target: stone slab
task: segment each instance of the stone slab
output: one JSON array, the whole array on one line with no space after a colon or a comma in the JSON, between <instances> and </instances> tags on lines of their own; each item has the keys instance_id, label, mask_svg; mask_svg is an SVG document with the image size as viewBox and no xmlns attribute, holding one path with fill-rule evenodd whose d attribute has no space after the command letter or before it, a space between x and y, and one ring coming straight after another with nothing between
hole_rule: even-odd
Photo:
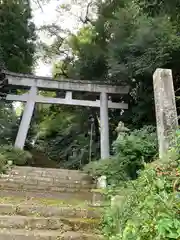
<instances>
[{"instance_id":1,"label":"stone slab","mask_svg":"<svg viewBox=\"0 0 180 240\"><path fill-rule=\"evenodd\" d=\"M70 98L61 98L45 97L40 95L36 95L33 100L35 100L36 103L51 104L56 104L81 106L91 107L95 107L99 108L100 106L100 101L98 100L92 100L94 101L88 100L81 100ZM6 98L7 101L11 101L26 102L28 101L28 95L24 94L20 95L10 94L8 94ZM108 108L113 109L128 109L128 104L127 104L123 102L113 102L110 100L108 100Z\"/></svg>"},{"instance_id":2,"label":"stone slab","mask_svg":"<svg viewBox=\"0 0 180 240\"><path fill-rule=\"evenodd\" d=\"M68 179L48 177L27 176L23 176L17 175L19 176L7 175L2 175L0 178L0 184L8 182L17 183L36 185L62 186L69 187L90 188L94 188L95 184L94 184L89 181L82 180Z\"/></svg>"},{"instance_id":3,"label":"stone slab","mask_svg":"<svg viewBox=\"0 0 180 240\"><path fill-rule=\"evenodd\" d=\"M26 167L14 167L8 174L11 178L15 176L17 177L20 176L18 177L24 176L22 177L37 178L51 178L56 179L53 181L63 180L81 181L85 181L91 183L92 183L92 178L88 175L80 171L76 170L57 169L45 168Z\"/></svg>"},{"instance_id":4,"label":"stone slab","mask_svg":"<svg viewBox=\"0 0 180 240\"><path fill-rule=\"evenodd\" d=\"M67 232L64 234L58 231L50 231L41 230L37 231L21 230L12 230L2 229L4 230L0 230L0 239L3 240L98 240L102 239L102 237L97 235L92 234L88 234L79 232Z\"/></svg>"},{"instance_id":5,"label":"stone slab","mask_svg":"<svg viewBox=\"0 0 180 240\"><path fill-rule=\"evenodd\" d=\"M70 193L74 192L79 193L79 192L84 193L90 192L91 191L91 187L89 186L84 187L72 184L65 184L57 185L59 184L53 185L49 185L42 182L35 185L36 184L30 183L24 183L22 182L20 183L8 181L1 182L0 180L0 189L7 189L21 190L25 190L29 191L29 190L37 192L38 191L49 191L53 193L54 192L70 192Z\"/></svg>"},{"instance_id":6,"label":"stone slab","mask_svg":"<svg viewBox=\"0 0 180 240\"><path fill-rule=\"evenodd\" d=\"M162 160L164 156L165 158L167 153L174 143L175 137L176 132L178 128L178 119L176 107L175 94L174 90L173 81L172 70L170 69L156 69L156 70L153 76L154 94L155 103L156 115L157 130L159 146L159 156Z\"/></svg>"},{"instance_id":7,"label":"stone slab","mask_svg":"<svg viewBox=\"0 0 180 240\"><path fill-rule=\"evenodd\" d=\"M73 219L74 218L90 218L99 219L100 217L100 211L99 209L90 207L91 208L86 207L70 206L47 206L42 204L34 203L33 205L33 201L34 200L30 201L26 200L27 204L23 203L19 204L0 204L0 215L14 215L29 216L33 216L31 215L46 217L46 218L51 217L64 217Z\"/></svg>"},{"instance_id":8,"label":"stone slab","mask_svg":"<svg viewBox=\"0 0 180 240\"><path fill-rule=\"evenodd\" d=\"M52 199L56 200L61 200L65 201L65 200L69 201L70 200L85 201L92 202L92 193L88 192L84 193L80 192L61 192L35 191L30 191L32 190L27 191L11 189L1 189L0 192L0 197L18 197L29 198L29 199L33 198Z\"/></svg>"},{"instance_id":9,"label":"stone slab","mask_svg":"<svg viewBox=\"0 0 180 240\"><path fill-rule=\"evenodd\" d=\"M10 216L0 215L0 229L4 228L9 229L26 229L31 230L36 229L43 230L41 229L48 230L58 230L62 232L83 230L90 231L91 231L97 227L98 227L99 221L95 219L91 219L83 218L78 219L74 218L75 219L70 219L59 217L52 217L48 218L36 216L26 216L14 215Z\"/></svg>"},{"instance_id":10,"label":"stone slab","mask_svg":"<svg viewBox=\"0 0 180 240\"><path fill-rule=\"evenodd\" d=\"M5 71L6 76L8 80L8 84L14 86L25 88L36 86L40 89L53 90L62 90L76 91L97 92L118 93L127 94L129 91L129 86L114 86L109 84L95 83L94 81L82 80L62 79L59 81L53 79L48 77L37 76L26 74L13 73L8 71Z\"/></svg>"}]
</instances>

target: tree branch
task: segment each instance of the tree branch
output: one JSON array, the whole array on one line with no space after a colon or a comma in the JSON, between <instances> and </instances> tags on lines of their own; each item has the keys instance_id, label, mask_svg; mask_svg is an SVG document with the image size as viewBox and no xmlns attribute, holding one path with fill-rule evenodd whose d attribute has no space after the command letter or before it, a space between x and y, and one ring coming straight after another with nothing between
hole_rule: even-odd
<instances>
[{"instance_id":1,"label":"tree branch","mask_svg":"<svg viewBox=\"0 0 180 240\"><path fill-rule=\"evenodd\" d=\"M89 17L88 18L90 8L92 5L92 1L88 3L86 9L86 14L84 20L81 16L80 19L80 21L85 24L89 23L89 21L92 25L92 22Z\"/></svg>"}]
</instances>

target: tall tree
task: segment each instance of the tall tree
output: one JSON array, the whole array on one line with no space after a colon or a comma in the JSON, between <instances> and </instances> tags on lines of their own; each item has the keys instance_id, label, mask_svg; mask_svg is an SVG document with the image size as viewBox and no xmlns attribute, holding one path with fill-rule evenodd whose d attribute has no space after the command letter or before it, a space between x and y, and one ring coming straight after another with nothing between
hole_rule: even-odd
<instances>
[{"instance_id":1,"label":"tall tree","mask_svg":"<svg viewBox=\"0 0 180 240\"><path fill-rule=\"evenodd\" d=\"M177 1L167 1L159 0L155 1L141 0L108 0L104 1L92 1L96 8L96 17L88 15L81 29L74 34L70 34L66 42L59 38L49 51L54 50L54 46L57 46L55 53L61 55L61 61L57 66L55 72L58 76L69 77L79 79L99 80L105 83L128 84L130 87L130 93L126 100L129 102L129 109L123 115L116 111L110 111L110 128L111 138L114 138L113 131L117 122L121 119L132 128L138 128L148 124L155 124L155 119L153 95L153 86L152 75L156 68L161 67L169 68L173 69L175 82L178 87L179 83L180 46L179 25L179 17L180 7ZM95 136L99 134L99 128L98 123L99 117L99 113L96 109L92 111L88 109L88 111L82 111L82 118L92 115L96 121L96 131ZM89 132L88 127L83 125L82 132ZM72 121L75 126L79 120L75 117ZM75 133L71 143L78 137ZM63 117L60 112L56 119ZM65 127L63 129L62 135L65 135ZM50 139L44 138L45 143ZM60 121L55 122L60 125Z\"/></svg>"},{"instance_id":2,"label":"tall tree","mask_svg":"<svg viewBox=\"0 0 180 240\"><path fill-rule=\"evenodd\" d=\"M35 33L35 27L32 21L31 11L30 4L28 0L1 0L0 3L0 68L4 68L14 72L28 73L32 71L34 61L35 43L36 36ZM7 144L14 143L15 138L18 126L18 122L19 120L12 105L7 103L1 102L0 105L0 127L1 139L0 144Z\"/></svg>"},{"instance_id":3,"label":"tall tree","mask_svg":"<svg viewBox=\"0 0 180 240\"><path fill-rule=\"evenodd\" d=\"M1 59L4 63L4 67L11 71L18 72L22 72L24 73L31 72L33 64L34 58L35 47L34 42L36 38L35 31L35 27L32 21L31 10L29 0L2 0L0 3L0 39Z\"/></svg>"}]
</instances>

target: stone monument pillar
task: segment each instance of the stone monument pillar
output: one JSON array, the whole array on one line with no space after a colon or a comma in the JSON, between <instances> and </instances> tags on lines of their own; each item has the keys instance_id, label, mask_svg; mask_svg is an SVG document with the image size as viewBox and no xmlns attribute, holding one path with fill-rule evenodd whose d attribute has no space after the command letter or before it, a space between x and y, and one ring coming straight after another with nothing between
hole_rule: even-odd
<instances>
[{"instance_id":1,"label":"stone monument pillar","mask_svg":"<svg viewBox=\"0 0 180 240\"><path fill-rule=\"evenodd\" d=\"M173 82L172 71L169 69L157 69L154 74L153 76L154 92L155 104L156 114L157 130L159 146L159 157L162 158L167 152L171 144L172 139L173 141L173 136L178 127L178 120L177 115L175 98Z\"/></svg>"},{"instance_id":2,"label":"stone monument pillar","mask_svg":"<svg viewBox=\"0 0 180 240\"><path fill-rule=\"evenodd\" d=\"M109 127L108 110L108 97L107 93L103 92L102 91L100 98L100 128L101 146L101 159L107 159L109 156Z\"/></svg>"},{"instance_id":3,"label":"stone monument pillar","mask_svg":"<svg viewBox=\"0 0 180 240\"><path fill-rule=\"evenodd\" d=\"M22 118L19 128L15 143L15 147L21 149L25 148L24 147L27 135L30 124L34 109L35 105L35 100L37 93L37 88L36 86L32 86L30 90L28 95L28 99L26 103Z\"/></svg>"}]
</instances>

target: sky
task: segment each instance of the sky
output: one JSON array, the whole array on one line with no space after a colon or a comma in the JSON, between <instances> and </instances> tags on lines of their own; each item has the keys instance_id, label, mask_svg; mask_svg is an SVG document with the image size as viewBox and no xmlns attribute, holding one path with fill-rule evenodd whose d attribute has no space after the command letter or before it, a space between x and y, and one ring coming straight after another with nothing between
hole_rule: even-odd
<instances>
[{"instance_id":1,"label":"sky","mask_svg":"<svg viewBox=\"0 0 180 240\"><path fill-rule=\"evenodd\" d=\"M78 25L77 18L72 15L67 14L63 14L63 16L59 15L56 10L59 5L66 3L70 3L71 0L51 0L49 4L44 5L41 9L34 4L33 0L31 0L32 2L33 16L33 20L37 28L41 27L43 25L54 23L61 25L64 29L68 29L72 32L76 31L78 29ZM38 76L52 76L52 64L47 64L40 60L39 59L37 66L36 66L34 74ZM51 43L51 39L48 38L48 37L41 33L39 36L41 40L42 40L49 44ZM81 9L76 6L72 7L74 15L78 15L81 11ZM17 110L19 107L21 112L22 104L19 102L15 102L14 105Z\"/></svg>"},{"instance_id":2,"label":"sky","mask_svg":"<svg viewBox=\"0 0 180 240\"><path fill-rule=\"evenodd\" d=\"M65 29L69 29L72 32L76 31L78 27L77 17L73 16L75 15L79 15L81 12L81 8L76 5L71 5L72 7L73 13L74 15L71 14L71 15L64 13L63 15L59 14L56 10L59 5L67 3L66 4L70 3L71 0L51 0L49 4L42 6L42 9L32 4L33 12L33 20L37 28L42 27L40 26L55 23L59 25ZM46 64L40 60L35 70L35 74L41 76L51 76L52 69L52 65L50 64ZM49 44L53 41L47 37L43 33L39 34L40 39L44 41Z\"/></svg>"},{"instance_id":3,"label":"sky","mask_svg":"<svg viewBox=\"0 0 180 240\"><path fill-rule=\"evenodd\" d=\"M54 0L53 3L49 4L42 9L38 8L32 4L33 8L33 20L36 26L39 27L43 25L44 24L49 24L55 21L56 20L55 15L55 10L57 5L57 1L55 0ZM51 66L42 62L43 61L39 61L39 63L37 67L35 69L35 74L41 76L51 76ZM40 36L41 39L46 41L47 43L48 41L48 37L46 40L46 37L42 35L43 36Z\"/></svg>"}]
</instances>

